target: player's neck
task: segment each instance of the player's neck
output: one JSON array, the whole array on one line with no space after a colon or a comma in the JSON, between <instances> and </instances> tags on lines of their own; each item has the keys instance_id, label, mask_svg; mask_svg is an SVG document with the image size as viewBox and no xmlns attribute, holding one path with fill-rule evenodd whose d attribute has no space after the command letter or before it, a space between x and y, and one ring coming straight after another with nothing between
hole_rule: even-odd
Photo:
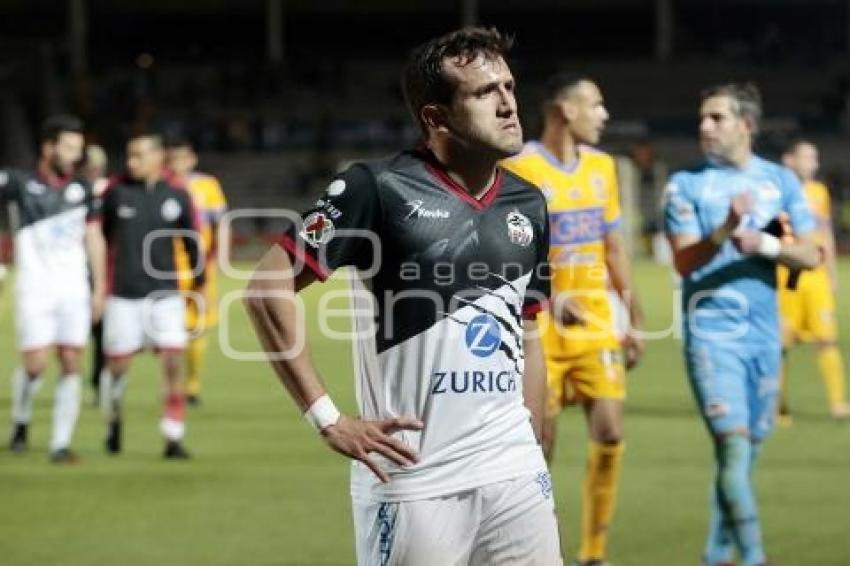
<instances>
[{"instance_id":1,"label":"player's neck","mask_svg":"<svg viewBox=\"0 0 850 566\"><path fill-rule=\"evenodd\" d=\"M491 156L478 155L445 145L433 144L428 147L435 157L443 166L449 176L471 196L477 199L483 196L493 184L496 172L497 160Z\"/></svg>"},{"instance_id":2,"label":"player's neck","mask_svg":"<svg viewBox=\"0 0 850 566\"><path fill-rule=\"evenodd\" d=\"M541 143L563 166L570 167L579 160L578 145L572 135L564 129L552 127L546 127L541 137Z\"/></svg>"}]
</instances>

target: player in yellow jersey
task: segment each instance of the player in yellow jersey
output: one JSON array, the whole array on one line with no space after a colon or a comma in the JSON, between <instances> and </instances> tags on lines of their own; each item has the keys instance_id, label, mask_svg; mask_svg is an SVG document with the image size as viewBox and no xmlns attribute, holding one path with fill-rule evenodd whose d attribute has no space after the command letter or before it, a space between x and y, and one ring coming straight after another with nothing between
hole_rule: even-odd
<instances>
[{"instance_id":1,"label":"player in yellow jersey","mask_svg":"<svg viewBox=\"0 0 850 566\"><path fill-rule=\"evenodd\" d=\"M817 361L826 389L830 412L835 419L845 419L850 417L850 409L845 394L845 382L843 360L837 345L837 331L835 301L837 286L836 254L831 219L831 205L829 191L825 185L815 179L819 164L817 147L810 141L800 140L792 144L783 156L783 163L795 172L803 183L806 196L818 222L817 242L824 252L825 260L822 266L814 270L801 273L795 289L787 289L787 282L789 275L787 268L779 267L779 297L783 328L784 347L786 351L797 342L812 343L817 350ZM782 393L780 403L780 423L790 424L791 417L786 400L787 388L785 384L787 373L783 367Z\"/></svg>"},{"instance_id":2,"label":"player in yellow jersey","mask_svg":"<svg viewBox=\"0 0 850 566\"><path fill-rule=\"evenodd\" d=\"M168 146L168 164L177 181L187 188L192 198L199 218L199 232L206 265L206 282L203 292L204 298L202 306L189 295L187 299L187 327L191 336L187 353L186 395L189 405L200 404L201 378L207 347L207 339L205 331L215 326L218 320L217 293L217 274L215 258L217 247L218 222L226 209L226 201L220 185L215 177L196 171L198 157L191 142L187 140L178 140ZM177 253L177 268L181 275L180 280L181 290L188 291L192 286L191 268L186 253ZM177 238L177 245L183 243Z\"/></svg>"},{"instance_id":3,"label":"player in yellow jersey","mask_svg":"<svg viewBox=\"0 0 850 566\"><path fill-rule=\"evenodd\" d=\"M550 220L550 258L553 270L551 310L540 322L546 329L543 341L547 362L548 396L543 435L544 454L551 463L554 445L557 415L566 404L581 403L587 419L590 442L586 475L583 487L582 537L577 565L604 565L608 528L613 516L623 452L623 403L626 395L625 372L636 364L645 346L633 330L619 339L608 289L613 289L629 310L632 330L642 326L642 313L632 287L630 266L620 225L619 191L613 157L589 147L598 143L608 116L601 93L594 81L579 75L559 74L547 81L543 102L544 126L541 140L527 143L522 153L504 164L507 169L540 186L548 201Z\"/></svg>"}]
</instances>

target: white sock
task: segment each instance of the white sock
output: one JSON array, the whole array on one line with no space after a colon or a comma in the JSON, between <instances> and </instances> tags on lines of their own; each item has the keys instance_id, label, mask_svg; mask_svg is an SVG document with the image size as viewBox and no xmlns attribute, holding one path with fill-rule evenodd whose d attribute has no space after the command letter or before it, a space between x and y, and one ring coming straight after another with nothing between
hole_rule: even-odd
<instances>
[{"instance_id":1,"label":"white sock","mask_svg":"<svg viewBox=\"0 0 850 566\"><path fill-rule=\"evenodd\" d=\"M185 434L185 423L168 417L163 417L160 423L160 430L167 440L178 442L182 440Z\"/></svg>"},{"instance_id":2,"label":"white sock","mask_svg":"<svg viewBox=\"0 0 850 566\"><path fill-rule=\"evenodd\" d=\"M23 368L19 367L15 369L12 378L12 419L15 424L28 424L32 417L33 400L42 383L41 377L37 376L32 379Z\"/></svg>"},{"instance_id":3,"label":"white sock","mask_svg":"<svg viewBox=\"0 0 850 566\"><path fill-rule=\"evenodd\" d=\"M116 376L106 367L101 371L99 389L101 410L109 423L120 416L121 403L127 386L127 381L125 375Z\"/></svg>"},{"instance_id":4,"label":"white sock","mask_svg":"<svg viewBox=\"0 0 850 566\"><path fill-rule=\"evenodd\" d=\"M81 399L81 377L77 374L68 374L61 376L55 390L54 397L53 420L52 438L50 444L50 450L54 451L69 448L79 412Z\"/></svg>"}]
</instances>

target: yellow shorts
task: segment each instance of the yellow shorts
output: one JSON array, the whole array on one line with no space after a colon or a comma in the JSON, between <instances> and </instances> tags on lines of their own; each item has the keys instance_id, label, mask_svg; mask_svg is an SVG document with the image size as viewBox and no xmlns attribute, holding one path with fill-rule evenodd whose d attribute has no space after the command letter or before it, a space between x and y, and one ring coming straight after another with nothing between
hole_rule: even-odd
<instances>
[{"instance_id":1,"label":"yellow shorts","mask_svg":"<svg viewBox=\"0 0 850 566\"><path fill-rule=\"evenodd\" d=\"M589 351L575 357L559 359L547 358L547 414L551 416L557 415L564 406L594 399L607 399L624 400L626 396L625 378L626 374L622 351L614 349L602 349Z\"/></svg>"},{"instance_id":2,"label":"yellow shorts","mask_svg":"<svg viewBox=\"0 0 850 566\"><path fill-rule=\"evenodd\" d=\"M835 305L832 288L826 269L820 268L813 271L801 273L796 290L786 290L787 271L780 271L778 284L780 313L782 319L783 339L784 345L789 346L798 341L807 342L819 341L830 342L837 340L837 329Z\"/></svg>"}]
</instances>

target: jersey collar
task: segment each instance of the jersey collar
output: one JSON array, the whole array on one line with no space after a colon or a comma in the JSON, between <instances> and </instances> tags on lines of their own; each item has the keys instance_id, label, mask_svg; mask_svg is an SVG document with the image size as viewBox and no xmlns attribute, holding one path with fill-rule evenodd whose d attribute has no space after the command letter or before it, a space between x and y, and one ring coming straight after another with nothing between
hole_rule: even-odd
<instances>
[{"instance_id":1,"label":"jersey collar","mask_svg":"<svg viewBox=\"0 0 850 566\"><path fill-rule=\"evenodd\" d=\"M544 144L537 140L533 140L528 143L535 150L552 166L564 173L569 174L575 173L581 165L583 153L583 148L579 145L576 146L576 159L570 165L566 165L559 160L554 154L548 150Z\"/></svg>"},{"instance_id":2,"label":"jersey collar","mask_svg":"<svg viewBox=\"0 0 850 566\"><path fill-rule=\"evenodd\" d=\"M420 146L413 150L412 154L423 161L426 169L443 187L477 210L482 210L488 208L496 198L503 181L504 174L501 167L497 167L492 183L478 200L468 193L466 189L454 180L445 167L429 149Z\"/></svg>"}]
</instances>

